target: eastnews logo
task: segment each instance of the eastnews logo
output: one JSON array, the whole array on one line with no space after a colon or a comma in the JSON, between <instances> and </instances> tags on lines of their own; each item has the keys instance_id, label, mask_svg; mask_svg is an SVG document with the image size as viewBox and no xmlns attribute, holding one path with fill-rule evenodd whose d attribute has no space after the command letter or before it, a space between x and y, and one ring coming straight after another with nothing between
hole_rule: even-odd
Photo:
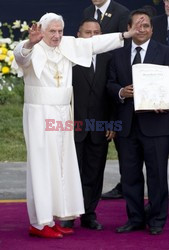
<instances>
[{"instance_id":1,"label":"eastnews logo","mask_svg":"<svg viewBox=\"0 0 169 250\"><path fill-rule=\"evenodd\" d=\"M85 119L85 120L84 124L83 121L75 121L67 120L66 122L58 121L54 119L45 119L45 131L70 131L74 130L77 131L82 131L83 126L86 132L87 131L105 131L110 130L116 132L118 132L122 130L122 121L118 120L114 121L97 121L94 119Z\"/></svg>"}]
</instances>

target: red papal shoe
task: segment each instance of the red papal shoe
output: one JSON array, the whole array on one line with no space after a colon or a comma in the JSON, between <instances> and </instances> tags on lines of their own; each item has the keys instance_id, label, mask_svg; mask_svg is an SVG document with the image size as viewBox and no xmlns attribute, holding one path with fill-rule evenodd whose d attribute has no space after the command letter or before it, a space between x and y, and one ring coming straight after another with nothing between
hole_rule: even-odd
<instances>
[{"instance_id":1,"label":"red papal shoe","mask_svg":"<svg viewBox=\"0 0 169 250\"><path fill-rule=\"evenodd\" d=\"M62 234L68 235L69 234L73 234L74 232L74 230L72 228L64 227L59 226L61 225L55 224L56 225L51 228L56 232L60 232Z\"/></svg>"},{"instance_id":2,"label":"red papal shoe","mask_svg":"<svg viewBox=\"0 0 169 250\"><path fill-rule=\"evenodd\" d=\"M50 227L46 225L42 230L40 230L32 226L30 227L29 231L29 235L31 236L35 236L45 238L62 238L63 236L61 232L57 231L55 231Z\"/></svg>"}]
</instances>

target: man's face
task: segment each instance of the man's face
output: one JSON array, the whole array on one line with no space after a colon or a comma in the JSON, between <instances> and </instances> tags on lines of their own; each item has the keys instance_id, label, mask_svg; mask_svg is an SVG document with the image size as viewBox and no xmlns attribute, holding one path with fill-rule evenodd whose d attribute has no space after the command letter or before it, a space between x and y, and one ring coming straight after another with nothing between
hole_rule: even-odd
<instances>
[{"instance_id":1,"label":"man's face","mask_svg":"<svg viewBox=\"0 0 169 250\"><path fill-rule=\"evenodd\" d=\"M63 35L63 27L61 22L59 21L52 21L48 26L45 31L42 32L44 36L43 39L46 44L51 47L55 47L59 46L60 43Z\"/></svg>"},{"instance_id":2,"label":"man's face","mask_svg":"<svg viewBox=\"0 0 169 250\"><path fill-rule=\"evenodd\" d=\"M135 34L133 37L133 41L138 45L140 45L144 43L150 39L152 35L152 28L149 17L147 15L143 14L137 14L133 16L132 21L132 26L136 24L136 22L139 18L144 17L144 20L141 25L138 31L138 34ZM129 31L131 27L129 25L128 27Z\"/></svg>"},{"instance_id":3,"label":"man's face","mask_svg":"<svg viewBox=\"0 0 169 250\"><path fill-rule=\"evenodd\" d=\"M169 0L163 0L164 2L165 12L168 17L169 15Z\"/></svg>"},{"instance_id":4,"label":"man's face","mask_svg":"<svg viewBox=\"0 0 169 250\"><path fill-rule=\"evenodd\" d=\"M100 8L102 6L108 1L106 0L92 0L92 3L96 6Z\"/></svg>"},{"instance_id":5,"label":"man's face","mask_svg":"<svg viewBox=\"0 0 169 250\"><path fill-rule=\"evenodd\" d=\"M100 25L96 22L85 22L80 28L78 33L77 34L78 37L85 38L89 38L95 35L99 35L101 34L101 30Z\"/></svg>"}]
</instances>

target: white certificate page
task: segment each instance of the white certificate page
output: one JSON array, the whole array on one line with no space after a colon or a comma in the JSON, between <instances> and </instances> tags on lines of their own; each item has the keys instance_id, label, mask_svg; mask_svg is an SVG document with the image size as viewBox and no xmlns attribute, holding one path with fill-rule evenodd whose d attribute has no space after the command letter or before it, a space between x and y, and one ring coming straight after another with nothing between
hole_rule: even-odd
<instances>
[{"instance_id":1,"label":"white certificate page","mask_svg":"<svg viewBox=\"0 0 169 250\"><path fill-rule=\"evenodd\" d=\"M164 66L153 64L136 64L132 66L133 81L134 97L134 105L135 111L149 111L159 109L169 110L169 66Z\"/></svg>"}]
</instances>

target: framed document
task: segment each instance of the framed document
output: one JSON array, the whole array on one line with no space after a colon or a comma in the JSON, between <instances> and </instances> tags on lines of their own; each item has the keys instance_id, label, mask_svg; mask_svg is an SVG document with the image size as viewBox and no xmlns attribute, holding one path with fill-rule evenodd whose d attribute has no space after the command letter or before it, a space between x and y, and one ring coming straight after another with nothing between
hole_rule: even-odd
<instances>
[{"instance_id":1,"label":"framed document","mask_svg":"<svg viewBox=\"0 0 169 250\"><path fill-rule=\"evenodd\" d=\"M169 66L164 66L153 64L136 64L132 66L133 83L134 95L134 105L135 111L148 111L160 109L167 110L169 110Z\"/></svg>"}]
</instances>

